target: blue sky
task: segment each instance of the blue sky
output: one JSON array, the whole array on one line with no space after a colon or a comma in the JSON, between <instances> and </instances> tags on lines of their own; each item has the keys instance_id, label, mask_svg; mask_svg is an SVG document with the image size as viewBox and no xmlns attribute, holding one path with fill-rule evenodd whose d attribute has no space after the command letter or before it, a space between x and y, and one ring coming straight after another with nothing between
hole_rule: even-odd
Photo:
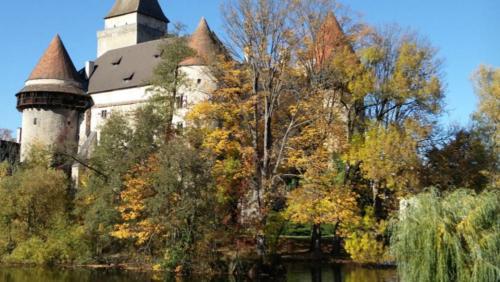
<instances>
[{"instance_id":1,"label":"blue sky","mask_svg":"<svg viewBox=\"0 0 500 282\"><path fill-rule=\"evenodd\" d=\"M376 26L388 23L396 23L404 27L409 27L427 37L435 47L439 48L439 56L444 59L445 82L447 86L446 113L443 117L443 124L467 124L470 114L475 108L476 102L470 79L472 73L481 63L500 67L500 1L496 0L345 0L340 2L350 7L352 11L360 14L363 21ZM115 0L17 0L4 2L0 11L0 37L3 41L0 46L0 127L14 130L21 125L20 115L15 108L15 93L19 90L56 32L60 34L76 66L81 68L86 60L94 59L96 54L96 32L103 27L103 18ZM205 16L213 29L224 38L220 13L220 6L223 0L161 0L165 12L172 22L181 22L187 25L187 30L192 32L201 17Z\"/></svg>"}]
</instances>

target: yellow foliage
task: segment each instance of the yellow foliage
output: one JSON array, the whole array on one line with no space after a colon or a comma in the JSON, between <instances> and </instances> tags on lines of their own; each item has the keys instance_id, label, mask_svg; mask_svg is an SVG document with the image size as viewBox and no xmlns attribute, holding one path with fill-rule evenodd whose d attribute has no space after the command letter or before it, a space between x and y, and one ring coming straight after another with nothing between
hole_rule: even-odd
<instances>
[{"instance_id":1,"label":"yellow foliage","mask_svg":"<svg viewBox=\"0 0 500 282\"><path fill-rule=\"evenodd\" d=\"M380 126L373 126L366 134L365 140L358 140L353 144L347 157L352 163L360 162L362 171L366 178L380 182L385 181L388 188L397 189L408 187L414 187L417 181L417 169L419 164L419 160L417 152L417 142L422 133L426 129L419 128L409 121L404 129L392 125L387 128Z\"/></svg>"},{"instance_id":2,"label":"yellow foliage","mask_svg":"<svg viewBox=\"0 0 500 282\"><path fill-rule=\"evenodd\" d=\"M330 224L340 222L349 222L356 220L358 211L357 204L357 195L344 186L335 186L329 183L326 179L313 179L309 180L301 187L290 192L288 196L288 206L283 215L294 223L305 224Z\"/></svg>"},{"instance_id":3,"label":"yellow foliage","mask_svg":"<svg viewBox=\"0 0 500 282\"><path fill-rule=\"evenodd\" d=\"M345 237L345 248L346 250L354 261L362 263L379 263L391 260L390 259L386 247L380 237L382 237L386 231L388 226L387 222L383 220L377 221L374 215L372 208L367 208L365 216L360 220L351 222L351 224L344 224L342 227L342 232Z\"/></svg>"},{"instance_id":4,"label":"yellow foliage","mask_svg":"<svg viewBox=\"0 0 500 282\"><path fill-rule=\"evenodd\" d=\"M121 193L121 203L117 209L120 213L123 221L123 223L115 225L115 229L111 234L112 236L121 239L135 239L136 244L140 246L147 242L153 235L162 231L160 225L152 223L145 212L145 200L155 195L155 192L152 186L151 173L158 171L158 159L154 155L149 158L145 164L140 164L133 167L129 173L125 177L125 187Z\"/></svg>"}]
</instances>

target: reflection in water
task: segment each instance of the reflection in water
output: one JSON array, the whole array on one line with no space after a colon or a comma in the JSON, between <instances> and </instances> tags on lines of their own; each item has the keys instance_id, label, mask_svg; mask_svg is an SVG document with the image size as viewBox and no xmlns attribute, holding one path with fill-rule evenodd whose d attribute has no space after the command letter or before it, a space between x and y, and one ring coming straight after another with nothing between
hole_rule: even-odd
<instances>
[{"instance_id":1,"label":"reflection in water","mask_svg":"<svg viewBox=\"0 0 500 282\"><path fill-rule=\"evenodd\" d=\"M288 265L287 277L285 281L292 282L394 282L398 281L396 270L392 269L377 269L363 268L358 266L344 265L294 264Z\"/></svg>"},{"instance_id":2,"label":"reflection in water","mask_svg":"<svg viewBox=\"0 0 500 282\"><path fill-rule=\"evenodd\" d=\"M249 281L232 277L222 277L209 279L205 277L194 277L181 279L175 278L166 279L150 273L143 273L115 270L61 269L35 268L10 267L0 267L0 282L136 282L148 281L197 282L209 281L220 282L230 282ZM378 270L345 265L326 265L295 263L287 265L287 276L279 279L265 280L265 281L310 282L397 282L396 271L391 269L387 270Z\"/></svg>"}]
</instances>

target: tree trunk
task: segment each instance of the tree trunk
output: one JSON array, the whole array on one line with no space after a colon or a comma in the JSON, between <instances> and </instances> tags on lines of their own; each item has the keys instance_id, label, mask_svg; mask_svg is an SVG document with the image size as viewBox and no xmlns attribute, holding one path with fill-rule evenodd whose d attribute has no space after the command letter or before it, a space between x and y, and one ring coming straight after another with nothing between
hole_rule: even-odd
<instances>
[{"instance_id":1,"label":"tree trunk","mask_svg":"<svg viewBox=\"0 0 500 282\"><path fill-rule=\"evenodd\" d=\"M311 267L311 281L314 282L322 282L322 267L320 264L316 264Z\"/></svg>"},{"instance_id":2,"label":"tree trunk","mask_svg":"<svg viewBox=\"0 0 500 282\"><path fill-rule=\"evenodd\" d=\"M322 253L321 248L321 236L322 238L321 229L321 225L319 224L314 224L313 226L311 240L311 245L310 249L314 256L317 257L321 256Z\"/></svg>"},{"instance_id":3,"label":"tree trunk","mask_svg":"<svg viewBox=\"0 0 500 282\"><path fill-rule=\"evenodd\" d=\"M382 211L382 205L381 200L379 196L379 183L378 181L374 181L372 184L373 209L375 218L379 219L380 217L381 219Z\"/></svg>"},{"instance_id":4,"label":"tree trunk","mask_svg":"<svg viewBox=\"0 0 500 282\"><path fill-rule=\"evenodd\" d=\"M337 232L336 232L340 223L341 222L336 222L334 226L333 232L332 247L331 255L335 257L339 257L341 252L341 239L337 234Z\"/></svg>"}]
</instances>

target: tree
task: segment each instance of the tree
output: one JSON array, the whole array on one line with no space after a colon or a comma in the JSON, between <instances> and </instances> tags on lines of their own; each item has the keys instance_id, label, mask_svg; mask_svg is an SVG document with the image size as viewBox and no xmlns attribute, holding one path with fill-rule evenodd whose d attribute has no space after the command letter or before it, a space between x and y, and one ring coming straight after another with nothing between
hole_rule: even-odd
<instances>
[{"instance_id":1,"label":"tree","mask_svg":"<svg viewBox=\"0 0 500 282\"><path fill-rule=\"evenodd\" d=\"M313 229L311 241L311 251L318 257L321 253L321 225L326 224L333 224L335 227L334 234L336 235L339 225L348 225L357 220L358 218L357 196L349 188L340 186L333 181L334 177L322 175L320 179L306 179L301 187L290 192L288 196L288 206L284 213L292 222L302 224L313 224Z\"/></svg>"},{"instance_id":2,"label":"tree","mask_svg":"<svg viewBox=\"0 0 500 282\"><path fill-rule=\"evenodd\" d=\"M442 190L450 190L467 187L473 187L478 192L483 190L490 183L490 173L487 172L493 167L496 160L494 155L487 148L475 132L464 130L459 130L452 138L440 147L435 146L426 153L426 160L422 174L423 186L427 187L434 186Z\"/></svg>"},{"instance_id":3,"label":"tree","mask_svg":"<svg viewBox=\"0 0 500 282\"><path fill-rule=\"evenodd\" d=\"M18 170L11 176L3 177L0 182L0 216L2 220L1 224L6 231L5 235L15 242L20 242L27 239L31 236L35 235L39 236L44 234L45 230L49 229L58 216L63 216L68 206L68 179L64 173L53 169L41 166L37 166Z\"/></svg>"},{"instance_id":4,"label":"tree","mask_svg":"<svg viewBox=\"0 0 500 282\"><path fill-rule=\"evenodd\" d=\"M498 125L500 121L500 115L498 109L500 106L500 69L486 66L481 66L478 71L474 74L474 80L476 92L479 99L478 109L472 118L474 118L476 131L489 152L496 159L488 170L492 186L496 186L500 185L499 162L498 156L500 152L499 145L500 135Z\"/></svg>"},{"instance_id":5,"label":"tree","mask_svg":"<svg viewBox=\"0 0 500 282\"><path fill-rule=\"evenodd\" d=\"M151 90L153 95L150 99L149 103L151 107L155 108L157 115L164 120L164 125L159 128L164 128L164 138L170 138L174 132L172 125L174 115L176 110L177 100L180 96L179 91L191 88L191 82L185 73L180 70L181 63L188 58L197 54L187 44L185 38L179 37L171 37L166 44L162 46L161 61L155 69L153 78L151 82L152 84Z\"/></svg>"},{"instance_id":6,"label":"tree","mask_svg":"<svg viewBox=\"0 0 500 282\"><path fill-rule=\"evenodd\" d=\"M393 26L369 34L366 38L367 43L359 52L363 64L373 75L373 86L364 98L364 131L353 138L352 146L346 160L351 166L348 178L354 185L367 186L371 191L371 202L375 210L375 214L378 219L384 214L381 201L391 190L403 194L407 187L416 187L417 174L420 163L419 153L433 140L436 124L436 118L440 115L443 96L443 90L440 78L440 61L436 59L435 50L427 43L414 34L402 32L399 28Z\"/></svg>"},{"instance_id":7,"label":"tree","mask_svg":"<svg viewBox=\"0 0 500 282\"><path fill-rule=\"evenodd\" d=\"M317 69L311 64L316 58L310 44L304 44L305 39L314 45L315 37L306 31L310 26L319 29L319 24L335 6L335 1L278 1L272 0L260 1L236 0L226 2L224 13L226 17L226 27L233 48L245 57L243 63L237 67L246 74L246 83L238 88L243 90L244 107L240 108L245 120L243 131L246 139L251 141L251 150L247 151L251 159L252 180L249 184L249 195L243 204L244 218L251 220L257 228L257 250L262 256L265 250L262 230L266 223L266 216L270 211L283 209L283 201L289 183L301 177L294 169L288 159L295 149L291 147L294 138L301 135L303 127L312 125L317 116L308 111L314 109L313 100L316 106L327 102L331 104L322 113L330 111L331 117L336 116L333 105L338 102L337 93L324 91L315 81L316 77L308 77L307 71L312 72ZM315 16L305 17L303 13Z\"/></svg>"},{"instance_id":8,"label":"tree","mask_svg":"<svg viewBox=\"0 0 500 282\"><path fill-rule=\"evenodd\" d=\"M192 50L187 47L184 40L180 38L169 38L167 43L162 48L162 59L155 71L151 89L152 97L143 105L128 115L115 111L101 129L100 140L91 157L88 167L93 168L83 177L84 182L77 195L78 205L77 214L85 224L87 232L95 244L94 248L96 256L101 257L104 251L113 252L119 242L110 234L115 231L114 227L121 223L122 218L117 208L122 203L121 194L123 189L127 187L125 179L138 166L147 162L152 155L158 152L165 143L175 135L172 125L172 120L176 110L175 102L178 89L188 86L188 81L186 75L179 71L179 63L192 54Z\"/></svg>"},{"instance_id":9,"label":"tree","mask_svg":"<svg viewBox=\"0 0 500 282\"><path fill-rule=\"evenodd\" d=\"M403 281L417 281L421 282L432 281L498 281L500 277L500 260L498 255L500 243L499 229L500 193L496 190L476 194L470 190L458 190L448 195L440 196L436 190L432 190L416 196L408 200L392 230L391 248L398 264L398 269Z\"/></svg>"}]
</instances>

